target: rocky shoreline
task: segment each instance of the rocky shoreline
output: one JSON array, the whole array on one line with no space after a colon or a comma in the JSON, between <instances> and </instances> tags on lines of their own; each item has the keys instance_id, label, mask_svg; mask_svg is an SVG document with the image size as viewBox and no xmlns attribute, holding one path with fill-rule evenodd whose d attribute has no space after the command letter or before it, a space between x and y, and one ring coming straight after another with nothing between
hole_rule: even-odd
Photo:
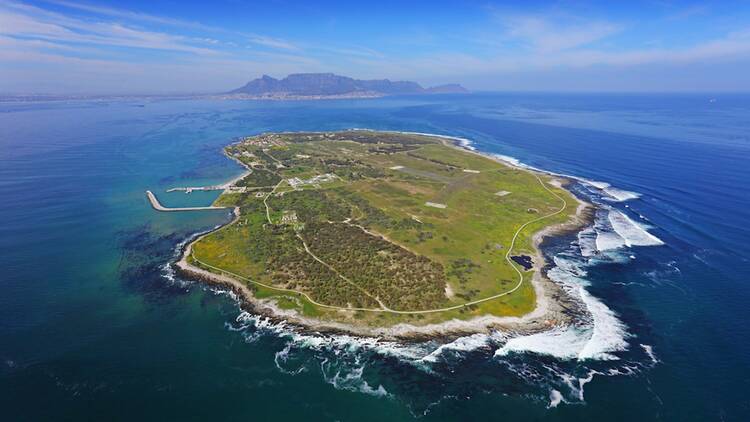
<instances>
[{"instance_id":1,"label":"rocky shoreline","mask_svg":"<svg viewBox=\"0 0 750 422\"><path fill-rule=\"evenodd\" d=\"M258 299L244 282L222 274L217 274L192 265L188 261L194 243L210 233L232 224L239 218L239 210L235 208L234 217L227 223L184 244L179 254L179 260L171 265L181 277L199 280L232 291L237 295L242 309L251 313L266 317L272 321L283 322L292 329L323 334L343 334L364 337L373 337L385 340L404 342L419 342L428 340L449 341L467 335L497 331L513 335L525 335L573 325L585 309L584 305L547 277L547 272L553 265L544 259L542 251L544 242L548 239L577 232L592 224L595 210L594 206L575 197L578 201L575 217L564 223L546 227L533 235L533 270L534 274L531 280L536 296L536 307L531 313L518 317L500 317L488 315L466 320L455 319L434 324L418 325L403 323L388 327L375 327L322 320L302 316L294 311L280 309L272 299ZM450 144L465 151L469 151L526 171L536 171L518 167L494 157L471 150L458 143L464 141L454 139ZM570 184L573 180L556 175L560 187Z\"/></svg>"}]
</instances>

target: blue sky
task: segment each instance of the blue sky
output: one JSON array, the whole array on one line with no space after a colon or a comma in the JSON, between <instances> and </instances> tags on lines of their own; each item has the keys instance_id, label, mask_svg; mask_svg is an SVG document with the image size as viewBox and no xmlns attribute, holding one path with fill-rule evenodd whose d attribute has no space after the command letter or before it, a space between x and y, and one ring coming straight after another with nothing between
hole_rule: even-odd
<instances>
[{"instance_id":1,"label":"blue sky","mask_svg":"<svg viewBox=\"0 0 750 422\"><path fill-rule=\"evenodd\" d=\"M150 93L213 92L231 89L265 73L277 77L299 72L332 72L360 78L412 79L425 85L458 82L473 90L531 91L750 91L750 1L685 2L661 1L597 2L575 1L540 2L442 1L417 2L295 1L256 1L222 0L209 2L169 1L94 1L60 0L34 1L3 0L0 4L0 93Z\"/></svg>"}]
</instances>

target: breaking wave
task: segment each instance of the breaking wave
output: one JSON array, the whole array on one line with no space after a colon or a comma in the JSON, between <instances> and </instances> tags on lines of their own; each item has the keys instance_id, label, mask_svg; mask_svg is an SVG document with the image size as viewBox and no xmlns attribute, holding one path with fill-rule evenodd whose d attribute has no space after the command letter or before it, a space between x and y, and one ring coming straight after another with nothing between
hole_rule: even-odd
<instances>
[{"instance_id":1,"label":"breaking wave","mask_svg":"<svg viewBox=\"0 0 750 422\"><path fill-rule=\"evenodd\" d=\"M586 308L587 317L582 319L577 324L548 331L509 339L506 344L495 352L495 356L506 356L511 353L526 352L551 356L561 359L592 360L615 360L620 359L612 353L627 350L628 344L626 339L630 336L625 326L611 309L598 299L589 293L586 288L590 283L582 277L587 273L574 260L556 256L554 260L557 265L548 271L548 277L559 284L572 296L578 299Z\"/></svg>"},{"instance_id":2,"label":"breaking wave","mask_svg":"<svg viewBox=\"0 0 750 422\"><path fill-rule=\"evenodd\" d=\"M512 165L517 167L524 168L531 168L517 159L513 157L505 155L499 154L492 154L493 157L501 161Z\"/></svg>"},{"instance_id":3,"label":"breaking wave","mask_svg":"<svg viewBox=\"0 0 750 422\"><path fill-rule=\"evenodd\" d=\"M664 245L663 241L647 231L647 227L634 221L622 212L614 209L608 213L608 219L613 229L618 236L622 238L625 246L649 246Z\"/></svg>"},{"instance_id":4,"label":"breaking wave","mask_svg":"<svg viewBox=\"0 0 750 422\"><path fill-rule=\"evenodd\" d=\"M435 350L420 359L425 362L437 362L448 354L457 354L469 352L490 346L491 340L491 336L484 334L476 334L465 337L462 337L452 342L438 346Z\"/></svg>"},{"instance_id":5,"label":"breaking wave","mask_svg":"<svg viewBox=\"0 0 750 422\"><path fill-rule=\"evenodd\" d=\"M369 395L380 397L386 397L390 395L381 383L377 388L373 388L363 377L363 373L365 369L365 364L361 364L357 358L354 367L350 368L342 368L326 359L321 364L321 371L326 382L332 385L337 389L363 393Z\"/></svg>"},{"instance_id":6,"label":"breaking wave","mask_svg":"<svg viewBox=\"0 0 750 422\"><path fill-rule=\"evenodd\" d=\"M592 257L608 251L614 251L635 246L657 246L665 244L662 240L648 231L650 227L642 223L636 222L621 211L607 206L602 206L597 213L594 225L578 233L578 243L583 257Z\"/></svg>"},{"instance_id":7,"label":"breaking wave","mask_svg":"<svg viewBox=\"0 0 750 422\"><path fill-rule=\"evenodd\" d=\"M548 406L546 407L551 408L556 408L564 399L561 392L553 388L550 392L549 396L550 402Z\"/></svg>"},{"instance_id":8,"label":"breaking wave","mask_svg":"<svg viewBox=\"0 0 750 422\"><path fill-rule=\"evenodd\" d=\"M622 202L637 199L641 196L639 193L625 190L617 188L606 182L595 181L583 178L577 178L578 181L596 189L603 193L605 195L605 199L616 202Z\"/></svg>"}]
</instances>

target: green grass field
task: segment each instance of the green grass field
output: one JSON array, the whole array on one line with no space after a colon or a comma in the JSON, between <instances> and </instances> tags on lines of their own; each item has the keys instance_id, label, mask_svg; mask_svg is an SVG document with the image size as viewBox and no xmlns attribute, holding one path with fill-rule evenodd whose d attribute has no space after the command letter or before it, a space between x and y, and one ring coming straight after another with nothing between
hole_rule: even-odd
<instances>
[{"instance_id":1,"label":"green grass field","mask_svg":"<svg viewBox=\"0 0 750 422\"><path fill-rule=\"evenodd\" d=\"M549 184L549 177L509 167L482 156L446 145L440 139L424 136L362 131L332 133L269 134L251 138L227 148L227 153L248 162L252 156L257 171L238 183L242 187L264 186L283 180L275 191L224 194L216 204L239 206L242 212L237 222L203 238L193 247L195 261L226 270L266 285L298 292L292 293L249 283L258 297L275 298L281 308L294 309L306 316L374 325L389 325L401 322L424 323L489 314L503 316L530 313L535 302L531 271L522 271L524 280L514 292L469 306L462 305L510 291L519 285L519 274L505 257L518 231L511 255L534 254L530 238L543 227L567 221L575 212L576 201L569 192ZM538 218L520 232L518 228Z\"/></svg>"}]
</instances>

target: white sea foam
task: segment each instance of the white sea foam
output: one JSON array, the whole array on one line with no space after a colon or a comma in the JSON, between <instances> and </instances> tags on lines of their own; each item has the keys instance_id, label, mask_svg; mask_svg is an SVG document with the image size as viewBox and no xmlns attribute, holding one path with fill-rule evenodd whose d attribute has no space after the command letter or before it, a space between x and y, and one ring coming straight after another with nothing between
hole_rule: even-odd
<instances>
[{"instance_id":1,"label":"white sea foam","mask_svg":"<svg viewBox=\"0 0 750 422\"><path fill-rule=\"evenodd\" d=\"M555 408L563 401L563 397L559 390L552 389L550 392L549 396L550 402L547 408Z\"/></svg>"},{"instance_id":2,"label":"white sea foam","mask_svg":"<svg viewBox=\"0 0 750 422\"><path fill-rule=\"evenodd\" d=\"M598 299L590 294L585 288L590 282L576 275L577 271L566 271L563 267L573 268L573 263L567 263L562 266L558 265L548 271L548 277L563 286L570 294L579 299L585 306L590 316L590 320L574 325L558 328L544 332L512 338L495 352L495 356L505 356L511 353L527 352L553 356L560 359L595 360L614 360L618 359L612 352L627 350L628 345L626 339L628 335L625 325L618 319L614 312ZM556 262L561 263L563 259L557 256Z\"/></svg>"},{"instance_id":3,"label":"white sea foam","mask_svg":"<svg viewBox=\"0 0 750 422\"><path fill-rule=\"evenodd\" d=\"M603 230L601 231L597 231L596 241L595 241L597 251L606 251L618 249L627 245L625 241L618 233L608 230Z\"/></svg>"},{"instance_id":4,"label":"white sea foam","mask_svg":"<svg viewBox=\"0 0 750 422\"><path fill-rule=\"evenodd\" d=\"M607 206L603 211L598 212L593 227L582 231L578 235L579 245L583 256L590 257L600 252L610 251L633 246L656 246L665 244L659 238L648 232L650 226L634 221L623 212Z\"/></svg>"},{"instance_id":5,"label":"white sea foam","mask_svg":"<svg viewBox=\"0 0 750 422\"><path fill-rule=\"evenodd\" d=\"M462 147L473 151L477 149L473 146L472 145L472 141L468 140L469 139L455 138L458 139L460 144Z\"/></svg>"},{"instance_id":6,"label":"white sea foam","mask_svg":"<svg viewBox=\"0 0 750 422\"><path fill-rule=\"evenodd\" d=\"M578 389L579 399L580 401L584 401L584 385L592 381L595 374L600 374L598 371L590 370L586 377L578 379Z\"/></svg>"},{"instance_id":7,"label":"white sea foam","mask_svg":"<svg viewBox=\"0 0 750 422\"><path fill-rule=\"evenodd\" d=\"M584 288L580 287L581 298L590 312L593 319L593 329L590 339L579 353L579 358L584 359L592 359L609 360L618 359L611 352L626 350L628 346L626 339L628 336L625 325L618 319L614 312L598 299L593 296Z\"/></svg>"},{"instance_id":8,"label":"white sea foam","mask_svg":"<svg viewBox=\"0 0 750 422\"><path fill-rule=\"evenodd\" d=\"M651 361L654 365L658 363L659 363L659 361L655 354L651 345L645 344L640 344L640 345L651 360Z\"/></svg>"},{"instance_id":9,"label":"white sea foam","mask_svg":"<svg viewBox=\"0 0 750 422\"><path fill-rule=\"evenodd\" d=\"M165 263L159 267L160 269L160 274L167 280L171 283L175 283L176 281L176 274L172 266L169 262Z\"/></svg>"},{"instance_id":10,"label":"white sea foam","mask_svg":"<svg viewBox=\"0 0 750 422\"><path fill-rule=\"evenodd\" d=\"M651 246L662 245L665 243L647 231L647 227L630 219L628 216L618 210L612 209L608 215L608 219L615 233L621 238L625 246Z\"/></svg>"},{"instance_id":11,"label":"white sea foam","mask_svg":"<svg viewBox=\"0 0 750 422\"><path fill-rule=\"evenodd\" d=\"M493 154L491 155L501 161L511 164L511 165L520 167L524 165L524 164L517 159L513 157L505 155L499 154Z\"/></svg>"},{"instance_id":12,"label":"white sea foam","mask_svg":"<svg viewBox=\"0 0 750 422\"><path fill-rule=\"evenodd\" d=\"M363 377L364 370L366 365L360 362L359 356L355 356L352 368L346 367L342 368L337 364L335 365L327 359L323 360L320 365L321 371L326 382L332 385L337 389L358 392L378 397L386 397L390 395L381 384L376 388L372 387Z\"/></svg>"},{"instance_id":13,"label":"white sea foam","mask_svg":"<svg viewBox=\"0 0 750 422\"><path fill-rule=\"evenodd\" d=\"M628 191L612 187L610 187L604 190L608 195L616 200L616 201L621 202L640 198L640 194L636 192Z\"/></svg>"},{"instance_id":14,"label":"white sea foam","mask_svg":"<svg viewBox=\"0 0 750 422\"><path fill-rule=\"evenodd\" d=\"M580 280L585 280L579 277L585 277L587 274L587 270L583 269L581 265L573 259L564 257L562 255L558 255L553 257L553 261L557 267L564 271L572 274L580 278Z\"/></svg>"},{"instance_id":15,"label":"white sea foam","mask_svg":"<svg viewBox=\"0 0 750 422\"><path fill-rule=\"evenodd\" d=\"M495 352L495 356L500 357L506 356L512 353L531 353L552 356L561 359L576 359L588 340L586 330L580 330L575 327L566 327L529 335L516 337L512 338L504 345Z\"/></svg>"},{"instance_id":16,"label":"white sea foam","mask_svg":"<svg viewBox=\"0 0 750 422\"><path fill-rule=\"evenodd\" d=\"M292 344L290 341L282 350L275 353L274 360L276 366L279 371L288 375L296 375L300 373L305 371L305 366L301 364L298 368L291 370L284 367L289 361Z\"/></svg>"},{"instance_id":17,"label":"white sea foam","mask_svg":"<svg viewBox=\"0 0 750 422\"><path fill-rule=\"evenodd\" d=\"M294 346L314 350L344 351L353 352L368 350L383 356L395 357L408 362L420 362L422 358L430 353L429 347L417 345L406 345L368 337L359 337L347 335L320 335L303 333L290 327L284 322L275 322L266 317L257 316L243 311L235 320L243 329L252 328L259 332L289 338Z\"/></svg>"},{"instance_id":18,"label":"white sea foam","mask_svg":"<svg viewBox=\"0 0 750 422\"><path fill-rule=\"evenodd\" d=\"M537 168L530 165L524 163L518 159L514 157L501 154L497 154L493 153L491 156L498 160L506 163L512 166L540 172L543 173L555 176L560 176L567 177L561 174L543 170Z\"/></svg>"},{"instance_id":19,"label":"white sea foam","mask_svg":"<svg viewBox=\"0 0 750 422\"><path fill-rule=\"evenodd\" d=\"M596 243L597 236L597 232L594 227L588 227L578 233L577 237L581 255L584 257L590 257L596 255L598 250Z\"/></svg>"},{"instance_id":20,"label":"white sea foam","mask_svg":"<svg viewBox=\"0 0 750 422\"><path fill-rule=\"evenodd\" d=\"M617 188L606 182L596 181L583 178L575 178L579 181L598 190L604 194L606 199L616 202L622 202L639 198L642 196L638 193Z\"/></svg>"},{"instance_id":21,"label":"white sea foam","mask_svg":"<svg viewBox=\"0 0 750 422\"><path fill-rule=\"evenodd\" d=\"M475 334L468 336L459 338L453 342L441 345L428 355L422 358L422 361L429 362L436 362L444 352L450 351L461 352L467 352L488 346L490 341L490 336L483 334Z\"/></svg>"}]
</instances>

